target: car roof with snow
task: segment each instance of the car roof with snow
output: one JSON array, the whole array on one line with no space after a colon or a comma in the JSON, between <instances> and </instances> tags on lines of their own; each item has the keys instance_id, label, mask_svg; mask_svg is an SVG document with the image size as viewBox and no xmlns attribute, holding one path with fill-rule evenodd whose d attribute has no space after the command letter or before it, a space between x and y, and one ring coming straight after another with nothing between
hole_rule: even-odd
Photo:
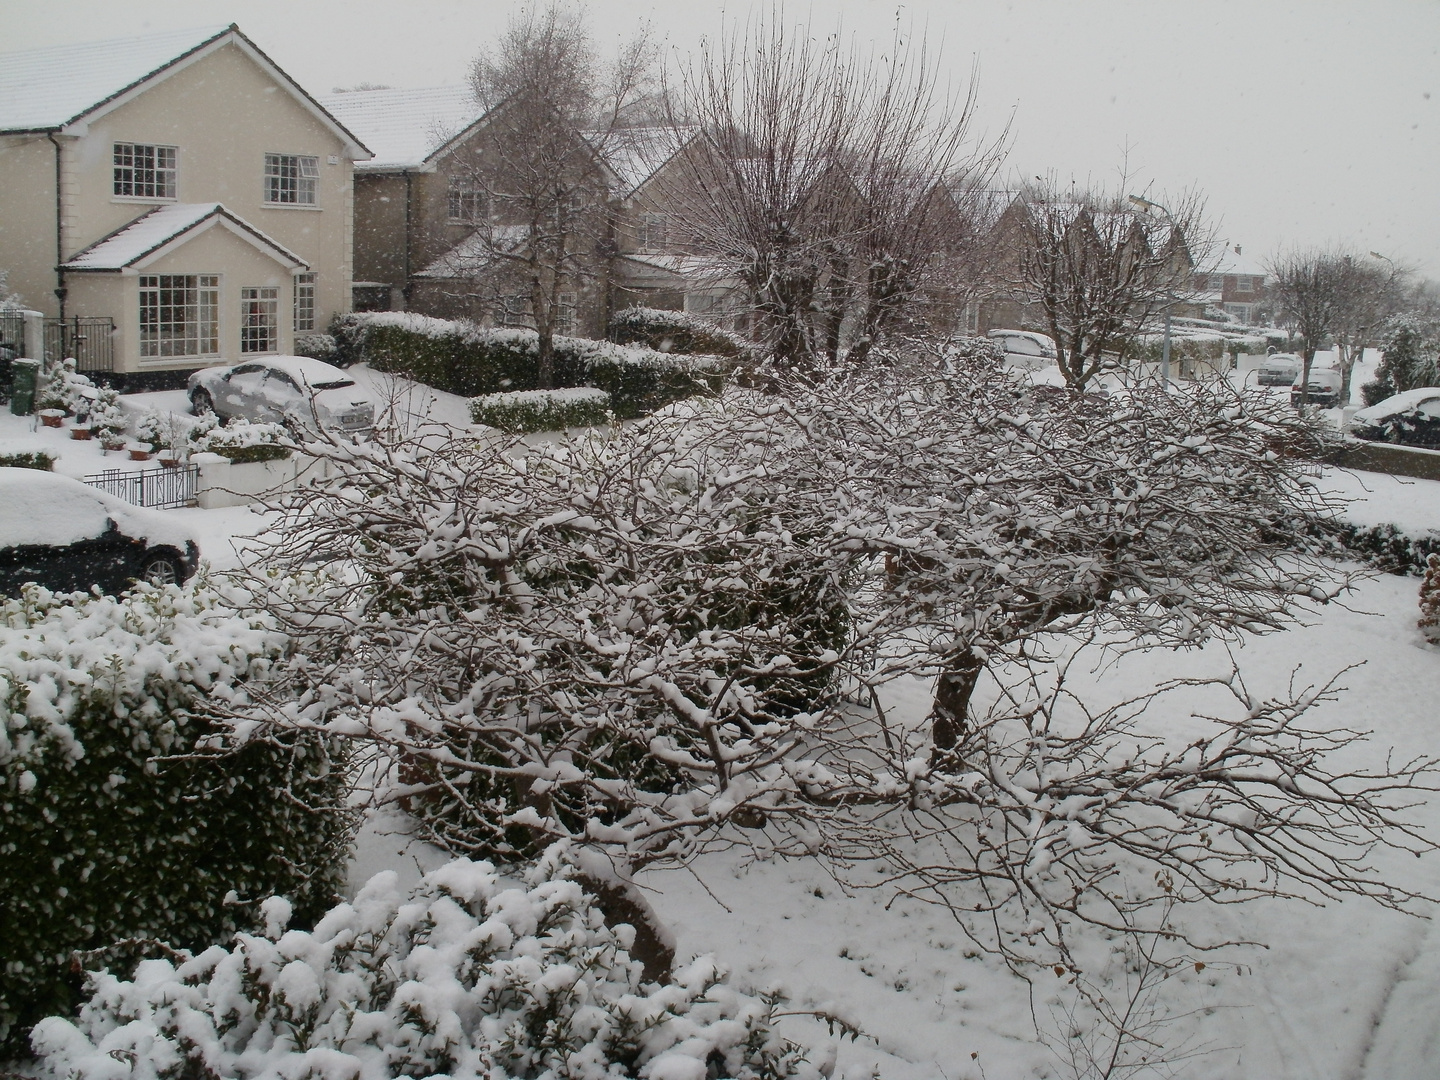
<instances>
[{"instance_id":1,"label":"car roof with snow","mask_svg":"<svg viewBox=\"0 0 1440 1080\"><path fill-rule=\"evenodd\" d=\"M1361 410L1354 414L1354 420L1372 422L1411 410L1423 402L1430 399L1440 397L1440 387L1424 387L1402 392Z\"/></svg>"},{"instance_id":2,"label":"car roof with snow","mask_svg":"<svg viewBox=\"0 0 1440 1080\"><path fill-rule=\"evenodd\" d=\"M1047 352L1053 354L1056 350L1055 341L1046 335L1035 332L1010 329L993 329L988 332L987 336L992 339L1015 338L1028 341L1040 347Z\"/></svg>"},{"instance_id":3,"label":"car roof with snow","mask_svg":"<svg viewBox=\"0 0 1440 1080\"><path fill-rule=\"evenodd\" d=\"M323 361L307 357L286 355L262 357L254 361L284 372L309 386L315 386L328 383L353 383L354 381L347 372Z\"/></svg>"},{"instance_id":4,"label":"car roof with snow","mask_svg":"<svg viewBox=\"0 0 1440 1080\"><path fill-rule=\"evenodd\" d=\"M113 519L123 534L148 544L171 546L182 552L195 539L192 533L166 514L133 505L72 478L46 471L0 466L0 500L7 510L0 518L0 547L40 544L62 546L101 535L106 530L106 518Z\"/></svg>"}]
</instances>

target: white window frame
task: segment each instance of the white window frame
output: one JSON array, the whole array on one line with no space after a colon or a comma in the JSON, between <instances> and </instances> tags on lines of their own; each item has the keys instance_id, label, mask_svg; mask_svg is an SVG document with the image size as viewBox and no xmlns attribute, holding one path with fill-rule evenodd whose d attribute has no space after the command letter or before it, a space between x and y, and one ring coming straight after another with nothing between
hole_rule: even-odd
<instances>
[{"instance_id":1,"label":"white window frame","mask_svg":"<svg viewBox=\"0 0 1440 1080\"><path fill-rule=\"evenodd\" d=\"M563 335L570 336L574 334L577 316L578 296L576 292L559 292L556 298L556 308L553 321L554 329Z\"/></svg>"},{"instance_id":2,"label":"white window frame","mask_svg":"<svg viewBox=\"0 0 1440 1080\"><path fill-rule=\"evenodd\" d=\"M316 274L312 272L294 274L293 305L293 332L298 333L307 333L314 332L316 328Z\"/></svg>"},{"instance_id":3,"label":"white window frame","mask_svg":"<svg viewBox=\"0 0 1440 1080\"><path fill-rule=\"evenodd\" d=\"M279 351L279 288L274 286L260 287L241 287L240 354L245 355L273 354Z\"/></svg>"},{"instance_id":4,"label":"white window frame","mask_svg":"<svg viewBox=\"0 0 1440 1080\"><path fill-rule=\"evenodd\" d=\"M220 276L213 274L194 275L141 275L138 279L139 326L139 353L142 358L151 360L211 356L219 354L219 306Z\"/></svg>"},{"instance_id":5,"label":"white window frame","mask_svg":"<svg viewBox=\"0 0 1440 1080\"><path fill-rule=\"evenodd\" d=\"M448 181L447 194L447 223L473 225L486 221L489 216L489 204L488 193L483 186L471 177L463 176L451 176Z\"/></svg>"},{"instance_id":6,"label":"white window frame","mask_svg":"<svg viewBox=\"0 0 1440 1080\"><path fill-rule=\"evenodd\" d=\"M668 240L668 215L662 212L645 212L640 214L637 226L637 240L638 250L642 252L657 252L665 250Z\"/></svg>"},{"instance_id":7,"label":"white window frame","mask_svg":"<svg viewBox=\"0 0 1440 1080\"><path fill-rule=\"evenodd\" d=\"M264 176L263 203L267 206L297 206L314 207L318 205L318 193L319 179L318 156L267 152L264 156Z\"/></svg>"},{"instance_id":8,"label":"white window frame","mask_svg":"<svg viewBox=\"0 0 1440 1080\"><path fill-rule=\"evenodd\" d=\"M1239 275L1236 280L1236 292L1239 293L1249 294L1254 292L1254 279L1252 275Z\"/></svg>"},{"instance_id":9,"label":"white window frame","mask_svg":"<svg viewBox=\"0 0 1440 1080\"><path fill-rule=\"evenodd\" d=\"M172 202L176 200L178 188L178 148L174 146L125 142L114 142L112 146L112 195L118 199L151 202Z\"/></svg>"}]
</instances>

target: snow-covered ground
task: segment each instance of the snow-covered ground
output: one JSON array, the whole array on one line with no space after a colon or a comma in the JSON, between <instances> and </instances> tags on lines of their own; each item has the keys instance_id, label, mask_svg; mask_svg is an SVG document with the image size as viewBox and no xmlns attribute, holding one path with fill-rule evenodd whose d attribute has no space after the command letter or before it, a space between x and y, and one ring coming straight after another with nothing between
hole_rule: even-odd
<instances>
[{"instance_id":1,"label":"snow-covered ground","mask_svg":"<svg viewBox=\"0 0 1440 1080\"><path fill-rule=\"evenodd\" d=\"M1094 1038L1068 1039L1063 979L1037 981L1033 995L993 958L976 954L946 910L869 891L845 891L815 862L748 861L735 852L699 858L684 871L654 872L643 881L685 955L714 952L743 989L783 988L797 1010L826 1008L859 1025L867 1037L842 1043L836 1076L896 1080L1073 1076L1060 1048ZM1230 951L1168 984L1153 1036L1166 1045L1207 1051L1183 1063L1185 1077L1290 1080L1440 1080L1440 933L1430 923L1352 900L1318 909L1286 900L1186 913L1187 926L1203 936L1261 941L1266 947ZM1426 644L1415 628L1417 580L1374 575L1341 602L1308 611L1303 625L1286 632L1242 641L1232 652L1254 691L1262 695L1323 680L1350 664L1339 700L1323 707L1325 718L1373 731L1372 761L1393 745L1403 757L1440 750L1435 703L1440 697L1440 648ZM1320 481L1325 490L1354 499L1348 515L1365 524L1392 521L1409 529L1440 529L1440 483L1326 469ZM1233 654L1217 646L1191 652L1133 654L1078 679L1078 688L1110 700L1162 679L1227 671ZM78 476L132 464L6 412L0 415L0 452L43 448L58 454L57 471ZM395 834L404 823L392 818L365 830L352 877L357 881L384 867L413 878L439 858ZM244 508L173 511L200 535L205 556L216 569L237 565L232 539L262 532L267 521ZM467 424L463 399L415 388L357 369L381 401L393 401L410 423ZM1440 895L1440 860L1376 855L1387 872L1432 895ZM914 682L892 687L886 706L897 720L923 716L929 688ZM1098 939L1088 951L1091 980L1123 982L1123 968ZM1439 794L1415 808L1415 819L1440 838ZM791 1019L790 1033L809 1042L834 1039L814 1020ZM183 395L136 395L125 402L183 409ZM1200 706L1198 698L1171 700L1177 718ZM1048 1048L1036 1036L1036 1023L1053 1038Z\"/></svg>"}]
</instances>

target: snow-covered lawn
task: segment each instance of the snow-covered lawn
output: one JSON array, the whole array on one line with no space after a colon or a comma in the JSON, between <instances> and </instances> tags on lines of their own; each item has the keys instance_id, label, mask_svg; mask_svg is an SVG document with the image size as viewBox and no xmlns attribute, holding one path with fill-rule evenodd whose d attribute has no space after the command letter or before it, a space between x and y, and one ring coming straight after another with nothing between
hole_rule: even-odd
<instances>
[{"instance_id":1,"label":"snow-covered lawn","mask_svg":"<svg viewBox=\"0 0 1440 1080\"><path fill-rule=\"evenodd\" d=\"M825 1008L858 1025L868 1036L842 1045L836 1076L899 1080L1070 1076L1066 1061L1035 1038L1035 1019L1058 1045L1091 1042L1067 1036L1065 980L1042 972L1031 993L992 957L975 954L946 910L874 891L845 891L817 863L754 861L735 852L698 858L687 870L649 874L655 907L675 932L682 958L710 951L732 969L738 989L784 988L796 1010ZM1160 1009L1140 1016L1165 1046L1209 1050L1185 1063L1186 1077L1285 1080L1414 1080L1440 1077L1440 945L1429 924L1356 901L1315 908L1286 900L1184 913L1185 926L1201 937L1255 940L1267 945L1203 957L1206 966L1167 983ZM1323 681L1343 667L1345 692L1318 715L1375 733L1363 752L1375 760L1393 745L1402 757L1440 751L1440 649L1426 644L1415 628L1417 580L1374 575L1340 602L1307 612L1305 624L1282 634L1246 639L1232 652L1252 689L1262 696ZM1364 525L1390 521L1410 530L1440 529L1440 483L1326 469L1320 481L1324 489L1355 499L1348 515ZM1220 675L1229 669L1232 653L1214 646L1191 652L1134 654L1081 676L1076 688L1108 700L1176 676ZM0 415L0 452L46 448L58 455L57 471L77 476L133 465L6 412ZM200 536L204 555L216 569L238 565L231 540L264 531L267 519L244 508L172 511ZM365 830L352 877L357 883L383 867L412 879L440 858L394 834L404 823L393 819ZM412 424L466 425L464 400L353 369ZM1440 895L1440 860L1375 856L1386 872L1433 895ZM929 687L913 682L891 687L886 705L897 721L922 717ZM1092 982L1123 984L1124 966L1098 936L1085 950ZM833 1039L818 1021L788 1019L790 1035L809 1041ZM1440 837L1440 795L1416 806L1414 818ZM126 404L184 409L183 394L127 397ZM1204 706L1200 690L1168 701L1178 718Z\"/></svg>"}]
</instances>

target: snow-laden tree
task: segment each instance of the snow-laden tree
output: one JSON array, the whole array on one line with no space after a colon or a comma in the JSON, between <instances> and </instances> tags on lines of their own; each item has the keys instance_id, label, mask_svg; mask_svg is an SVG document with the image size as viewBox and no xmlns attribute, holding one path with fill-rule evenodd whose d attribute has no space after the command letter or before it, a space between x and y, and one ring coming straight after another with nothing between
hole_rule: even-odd
<instances>
[{"instance_id":1,"label":"snow-laden tree","mask_svg":"<svg viewBox=\"0 0 1440 1080\"><path fill-rule=\"evenodd\" d=\"M1303 719L1328 690L1299 688L1286 700L1259 699L1231 679L1212 719L1174 715L1159 690L1124 706L1088 706L1070 696L1063 665L1077 639L1116 648L1196 645L1214 636L1282 628L1299 601L1322 601L1343 583L1288 544L1298 514L1320 512L1299 453L1314 436L1306 419L1253 397L1161 392L1107 398L1017 383L988 345L917 346L826 378L817 370L771 394L742 390L616 429L538 445L466 437L436 445L407 440L311 447L330 459L331 479L293 500L247 586L290 634L293 649L267 700L230 718L237 738L299 725L354 740L376 798L406 804L430 836L453 850L521 861L555 838L581 845L600 900L643 926L646 908L626 879L640 867L683 864L708 846L734 844L892 867L897 886L952 903L987 949L1064 951L1064 929L1077 919L1137 931L1168 900L1357 892L1397 906L1410 897L1365 868L1373 842L1428 846L1403 820L1407 792L1427 783L1427 761L1363 771L1327 763L1360 738ZM901 677L935 678L935 704L924 725L885 716L884 684ZM656 971L667 962L662 934L654 935Z\"/></svg>"}]
</instances>

